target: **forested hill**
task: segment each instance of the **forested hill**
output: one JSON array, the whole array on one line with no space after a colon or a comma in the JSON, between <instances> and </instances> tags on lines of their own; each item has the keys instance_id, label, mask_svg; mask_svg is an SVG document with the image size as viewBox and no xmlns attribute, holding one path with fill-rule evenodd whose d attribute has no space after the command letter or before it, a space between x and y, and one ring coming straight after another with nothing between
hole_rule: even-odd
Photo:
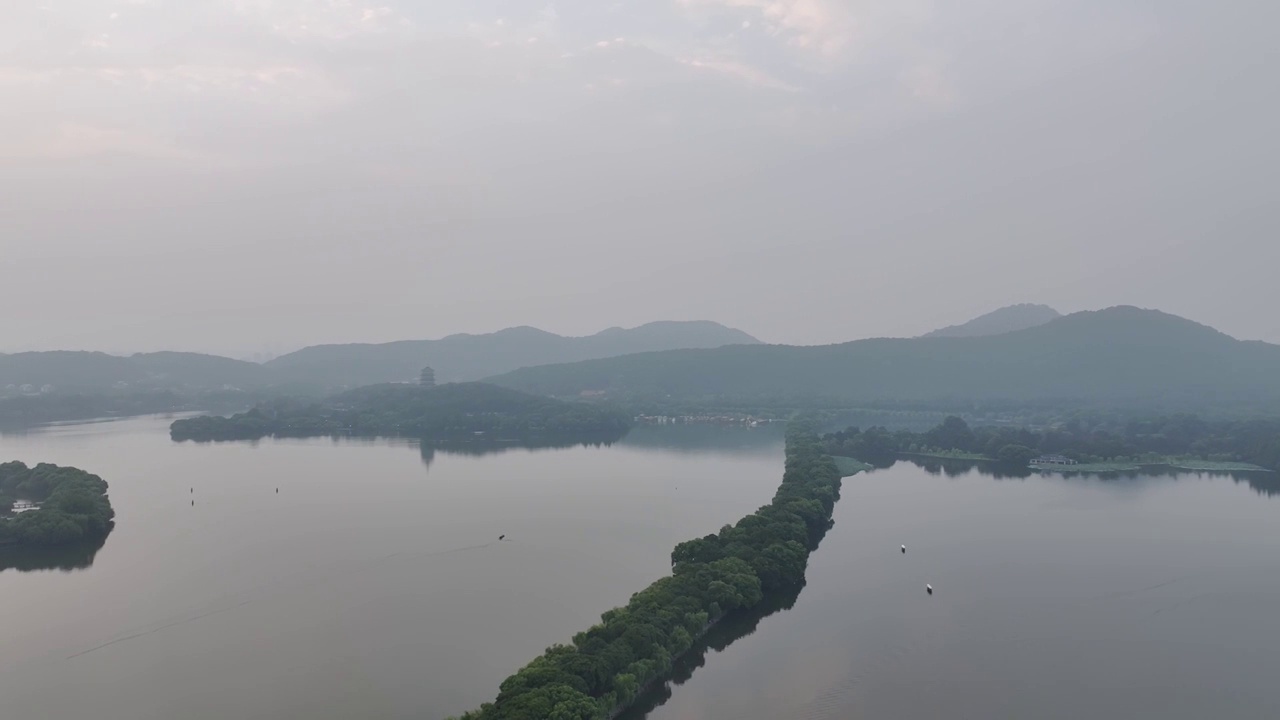
<instances>
[{"instance_id":1,"label":"forested hill","mask_svg":"<svg viewBox=\"0 0 1280 720\"><path fill-rule=\"evenodd\" d=\"M49 351L8 354L0 354L0 392L1 396L24 392L37 392L44 388L60 393L77 393L131 390L211 390L228 386L246 389L266 387L280 380L274 372L257 364L216 356L193 353L161 352L120 356L97 352L67 351Z\"/></svg>"},{"instance_id":2,"label":"forested hill","mask_svg":"<svg viewBox=\"0 0 1280 720\"><path fill-rule=\"evenodd\" d=\"M962 324L942 328L926 334L921 337L976 337L1002 334L1039 326L1061 317L1060 313L1047 305L1019 304L1002 308L975 318Z\"/></svg>"},{"instance_id":3,"label":"forested hill","mask_svg":"<svg viewBox=\"0 0 1280 720\"><path fill-rule=\"evenodd\" d=\"M566 337L529 327L518 327L481 335L459 334L436 340L401 341L382 344L352 344L312 346L272 360L265 366L295 381L315 383L333 387L351 387L416 379L423 366L432 366L439 381L458 382L475 380L527 366L611 357L640 352L687 348L712 348L736 344L755 344L760 342L744 332L711 322L657 322L630 329L612 328L587 337Z\"/></svg>"},{"instance_id":4,"label":"forested hill","mask_svg":"<svg viewBox=\"0 0 1280 720\"><path fill-rule=\"evenodd\" d=\"M231 417L204 416L175 421L170 427L173 440L245 440L270 436L299 437L330 435L370 435L414 437L424 439L455 439L482 435L488 440L515 440L551 437L621 437L632 423L629 415L602 405L561 401L482 383L460 383L427 388L405 384L387 384L355 389L315 403L284 399L266 403Z\"/></svg>"},{"instance_id":5,"label":"forested hill","mask_svg":"<svg viewBox=\"0 0 1280 720\"><path fill-rule=\"evenodd\" d=\"M611 398L726 399L768 400L815 399L852 403L923 403L979 401L1042 402L1085 402L1111 405L1154 404L1166 407L1280 406L1280 346L1236 340L1211 328L1172 315L1130 307L1115 307L1106 310L1071 314L1033 328L988 337L877 339L817 347L757 346L651 353L571 364L521 369L489 381L534 393L568 397L586 391L602 391Z\"/></svg>"}]
</instances>

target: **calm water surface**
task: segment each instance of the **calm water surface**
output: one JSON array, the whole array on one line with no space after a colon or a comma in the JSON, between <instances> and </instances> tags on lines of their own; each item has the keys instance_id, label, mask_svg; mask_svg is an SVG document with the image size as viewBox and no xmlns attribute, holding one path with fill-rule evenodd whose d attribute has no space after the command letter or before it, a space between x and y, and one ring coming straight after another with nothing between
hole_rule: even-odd
<instances>
[{"instance_id":1,"label":"calm water surface","mask_svg":"<svg viewBox=\"0 0 1280 720\"><path fill-rule=\"evenodd\" d=\"M710 650L690 679L674 687L648 720L972 719L1017 718L1077 720L1081 718L1179 720L1280 718L1280 687L1274 672L1280 657L1280 498L1266 494L1275 477L1257 477L1253 482L1199 474L1108 479L1052 475L999 480L970 469L947 477L901 461L893 468L847 479L832 529L810 561L808 583L790 609L766 617L722 651Z\"/></svg>"},{"instance_id":2,"label":"calm water surface","mask_svg":"<svg viewBox=\"0 0 1280 720\"><path fill-rule=\"evenodd\" d=\"M118 525L100 550L66 562L85 569L22 571L0 562L0 719L153 720L442 718L492 699L501 680L554 642L563 642L668 570L671 546L735 520L771 498L782 472L782 441L769 432L641 429L611 447L506 452L478 457L436 452L426 463L420 449L408 443L317 440L199 445L169 441L166 418L143 419L57 427L25 435L0 435L0 458L75 465L108 479Z\"/></svg>"},{"instance_id":3,"label":"calm water surface","mask_svg":"<svg viewBox=\"0 0 1280 720\"><path fill-rule=\"evenodd\" d=\"M735 520L771 497L781 474L781 445L774 435L696 428L641 428L614 446L508 452L477 457L421 450L408 443L317 440L205 445L171 443L164 418L149 418L0 436L0 457L78 465L108 478L119 526L96 554L37 562L85 567L74 570L19 571L0 562L0 717L125 720L256 718L439 718L491 699L499 682L549 644L564 641L667 570L670 546ZM1266 493L1275 476L1251 481L1195 473L1110 479L1057 475L1001 480L971 469L944 474L903 463L847 481L834 528L812 558L806 588L762 614L725 623L688 661L680 683L654 693L650 707L626 718L660 720L1096 718L1182 720L1280 718L1280 687L1273 678L1280 646L1280 498Z\"/></svg>"}]
</instances>

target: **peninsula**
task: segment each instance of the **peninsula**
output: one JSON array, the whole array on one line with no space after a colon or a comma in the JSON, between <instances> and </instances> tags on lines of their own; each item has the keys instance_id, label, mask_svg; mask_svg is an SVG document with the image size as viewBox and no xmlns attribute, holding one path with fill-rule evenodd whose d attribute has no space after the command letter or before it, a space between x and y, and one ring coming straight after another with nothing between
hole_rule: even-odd
<instances>
[{"instance_id":1,"label":"peninsula","mask_svg":"<svg viewBox=\"0 0 1280 720\"><path fill-rule=\"evenodd\" d=\"M785 473L773 501L717 533L678 544L671 554L672 573L633 595L628 605L604 612L599 623L573 637L571 644L554 645L502 683L495 701L460 716L457 720L530 720L534 718L557 718L563 720L603 720L614 717L635 702L644 688L670 677L674 660L690 650L698 638L725 616L757 608L771 597L802 585L809 556L832 525L832 516L840 491L842 472L825 452L814 429L798 421L787 428Z\"/></svg>"}]
</instances>

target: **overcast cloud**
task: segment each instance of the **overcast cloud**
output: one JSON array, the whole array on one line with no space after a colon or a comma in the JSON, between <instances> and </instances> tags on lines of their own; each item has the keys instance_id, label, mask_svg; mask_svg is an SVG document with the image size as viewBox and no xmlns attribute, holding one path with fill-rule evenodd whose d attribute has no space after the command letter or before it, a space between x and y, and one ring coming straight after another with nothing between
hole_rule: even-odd
<instances>
[{"instance_id":1,"label":"overcast cloud","mask_svg":"<svg viewBox=\"0 0 1280 720\"><path fill-rule=\"evenodd\" d=\"M1277 111L1275 39L1280 5L1270 0L685 0L524 2L463 0L10 0L0 6L0 350L83 348L111 350L189 349L237 355L315 343L422 338L526 324L573 335L660 319L715 319L775 342L820 343L883 335L912 335L1017 301L1045 302L1067 312L1126 303L1182 314L1240 337L1279 341Z\"/></svg>"}]
</instances>

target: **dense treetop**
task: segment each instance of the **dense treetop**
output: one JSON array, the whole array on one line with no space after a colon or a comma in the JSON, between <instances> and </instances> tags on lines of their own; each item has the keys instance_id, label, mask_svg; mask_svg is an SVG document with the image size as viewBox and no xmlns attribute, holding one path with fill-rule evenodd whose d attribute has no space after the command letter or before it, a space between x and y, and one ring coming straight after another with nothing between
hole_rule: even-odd
<instances>
[{"instance_id":1,"label":"dense treetop","mask_svg":"<svg viewBox=\"0 0 1280 720\"><path fill-rule=\"evenodd\" d=\"M104 537L112 529L114 513L106 495L107 483L97 476L76 468L44 464L29 467L19 461L0 464L0 545L13 544L28 546L60 545ZM14 515L11 510L16 499L39 503L39 508Z\"/></svg>"}]
</instances>

